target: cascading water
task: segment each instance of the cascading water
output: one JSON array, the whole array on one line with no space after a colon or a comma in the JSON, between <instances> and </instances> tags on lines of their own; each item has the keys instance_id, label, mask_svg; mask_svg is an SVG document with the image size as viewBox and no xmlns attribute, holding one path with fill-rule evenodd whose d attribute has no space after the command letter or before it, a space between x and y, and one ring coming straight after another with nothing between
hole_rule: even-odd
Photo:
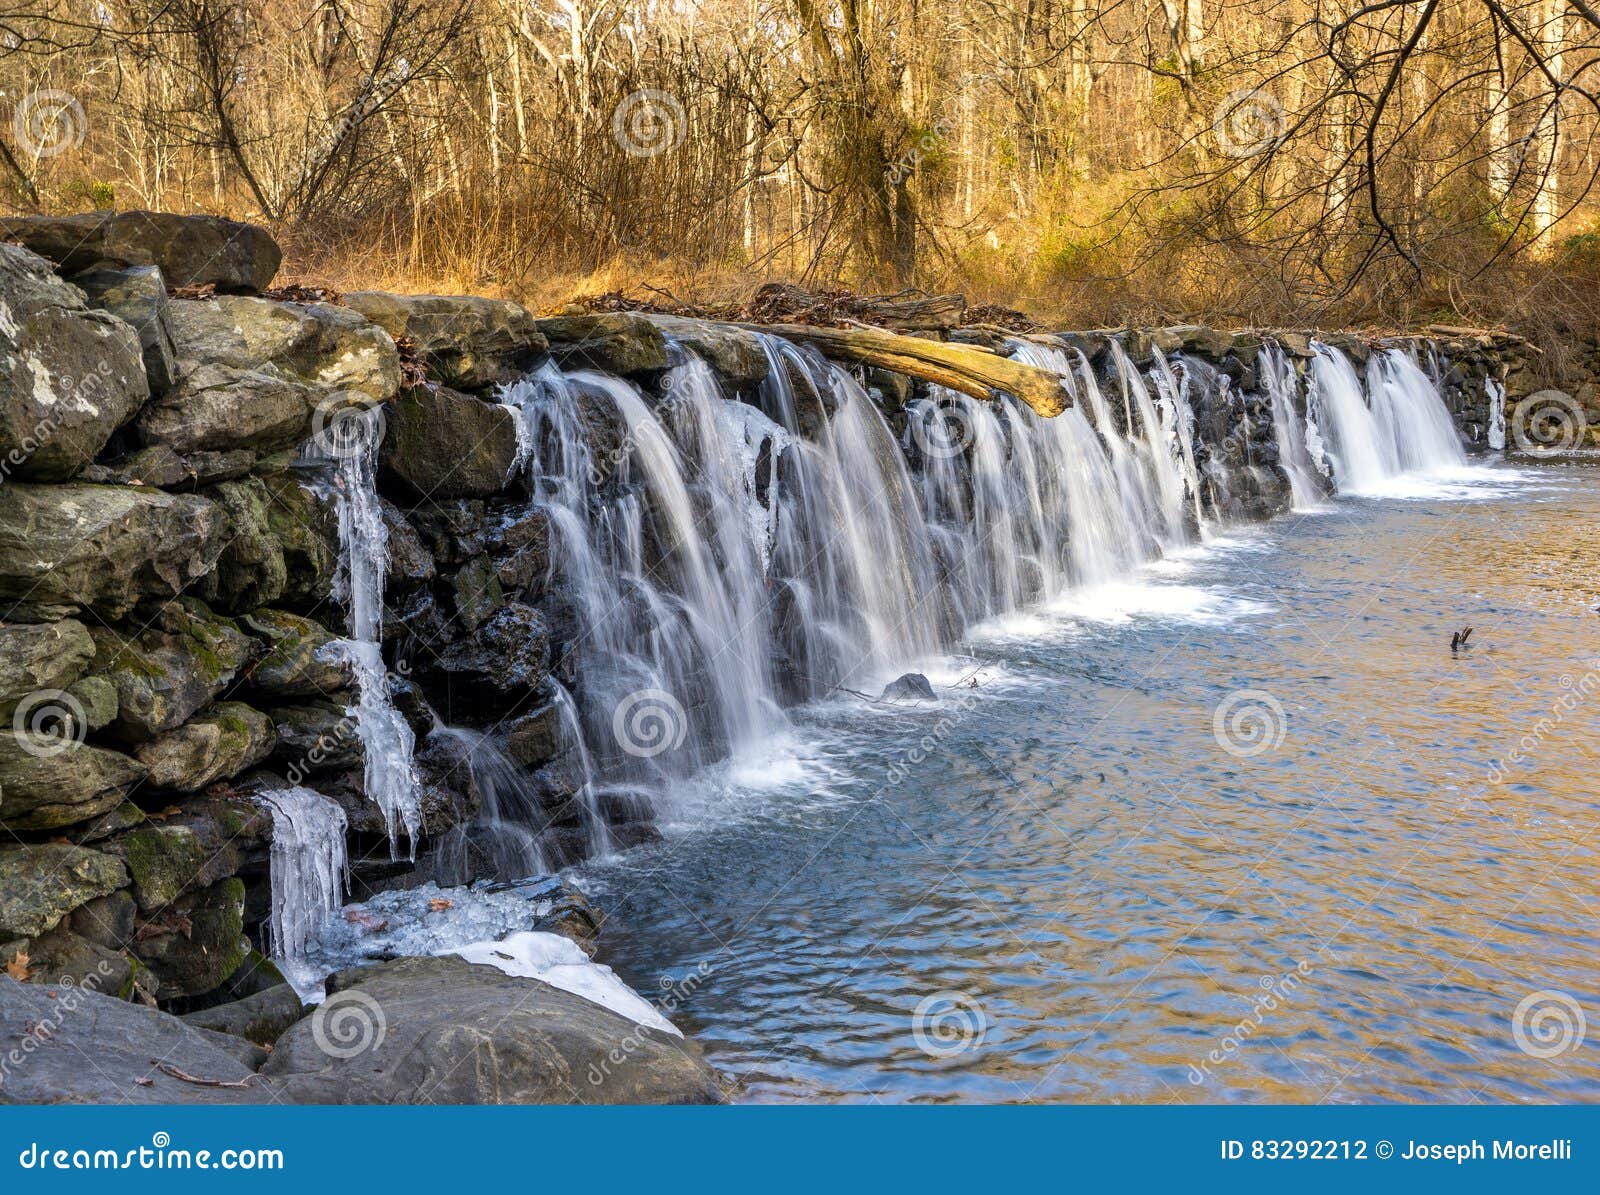
<instances>
[{"instance_id":1,"label":"cascading water","mask_svg":"<svg viewBox=\"0 0 1600 1195\"><path fill-rule=\"evenodd\" d=\"M376 486L376 457L381 436L376 411L352 409L346 416L336 418L314 444L337 461L335 490L340 542L339 567L334 586L336 596L348 606L350 637L331 646L352 666L358 703L354 711L365 758L365 792L384 814L392 854L398 852L398 834L403 827L414 859L421 826L420 785L414 764L414 733L393 702L381 647L384 583L388 557L387 534Z\"/></svg>"},{"instance_id":2,"label":"cascading water","mask_svg":"<svg viewBox=\"0 0 1600 1195\"><path fill-rule=\"evenodd\" d=\"M1368 386L1364 392L1353 364L1345 354L1323 343L1314 341L1308 407L1324 432L1327 459L1339 492L1357 494L1380 488L1386 481L1408 472L1431 472L1463 465L1466 459L1439 393L1408 353L1396 348L1375 353L1368 367Z\"/></svg>"},{"instance_id":3,"label":"cascading water","mask_svg":"<svg viewBox=\"0 0 1600 1195\"><path fill-rule=\"evenodd\" d=\"M1496 379L1490 378L1485 383L1486 392L1490 400L1490 413L1487 440L1490 448L1496 451L1504 451L1506 447L1506 422L1505 405L1506 393L1504 385Z\"/></svg>"},{"instance_id":4,"label":"cascading water","mask_svg":"<svg viewBox=\"0 0 1600 1195\"><path fill-rule=\"evenodd\" d=\"M272 814L273 832L270 853L271 905L268 923L268 951L303 997L314 988L319 977L306 966L307 951L315 937L340 906L347 880L348 864L346 849L347 815L329 796L299 786L260 793L258 798Z\"/></svg>"},{"instance_id":5,"label":"cascading water","mask_svg":"<svg viewBox=\"0 0 1600 1195\"><path fill-rule=\"evenodd\" d=\"M1278 345L1270 343L1263 346L1259 359L1260 378L1272 404L1274 432L1279 454L1279 461L1290 481L1293 504L1296 509L1304 510L1320 505L1324 497L1324 488L1310 445L1315 426L1308 421L1303 425L1295 410L1294 399L1297 387L1297 376L1292 362Z\"/></svg>"}]
</instances>

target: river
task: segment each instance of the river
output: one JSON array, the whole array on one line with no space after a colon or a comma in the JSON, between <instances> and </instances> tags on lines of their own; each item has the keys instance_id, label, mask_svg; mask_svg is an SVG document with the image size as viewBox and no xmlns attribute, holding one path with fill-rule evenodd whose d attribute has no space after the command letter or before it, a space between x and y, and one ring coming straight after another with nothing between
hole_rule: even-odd
<instances>
[{"instance_id":1,"label":"river","mask_svg":"<svg viewBox=\"0 0 1600 1195\"><path fill-rule=\"evenodd\" d=\"M698 1040L745 1101L1095 1102L1550 1101L1600 1094L1600 1048L1560 1037L1573 1005L1600 1008L1600 866L1593 838L1600 801L1600 488L1592 465L1478 466L1213 537L1115 584L976 628L958 654L923 665L942 697L938 705L872 704L844 695L793 714L791 729L663 796L664 842L590 865L579 877L610 915L601 956ZM1471 625L1466 648L1452 652L1451 633Z\"/></svg>"}]
</instances>

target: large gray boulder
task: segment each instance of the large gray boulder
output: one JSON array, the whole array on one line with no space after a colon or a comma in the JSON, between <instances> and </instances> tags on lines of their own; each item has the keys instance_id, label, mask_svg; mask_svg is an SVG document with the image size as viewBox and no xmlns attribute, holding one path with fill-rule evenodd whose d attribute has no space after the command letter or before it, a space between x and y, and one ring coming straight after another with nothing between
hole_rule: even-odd
<instances>
[{"instance_id":1,"label":"large gray boulder","mask_svg":"<svg viewBox=\"0 0 1600 1195\"><path fill-rule=\"evenodd\" d=\"M128 883L127 871L118 859L86 848L59 843L0 847L0 941L37 936L56 927L71 911L116 891Z\"/></svg>"},{"instance_id":2,"label":"large gray boulder","mask_svg":"<svg viewBox=\"0 0 1600 1195\"><path fill-rule=\"evenodd\" d=\"M0 240L17 241L53 263L66 275L97 269L154 265L160 268L168 284L177 288L212 284L219 291L266 290L281 261L281 252L270 234L262 228L212 216L132 211L0 219Z\"/></svg>"},{"instance_id":3,"label":"large gray boulder","mask_svg":"<svg viewBox=\"0 0 1600 1195\"><path fill-rule=\"evenodd\" d=\"M89 820L116 808L145 774L144 766L123 754L69 739L44 743L42 752L38 741L7 730L0 732L0 829L15 831L51 830Z\"/></svg>"},{"instance_id":4,"label":"large gray boulder","mask_svg":"<svg viewBox=\"0 0 1600 1195\"><path fill-rule=\"evenodd\" d=\"M310 435L320 395L316 389L272 371L241 369L206 361L191 368L173 390L145 406L135 422L140 437L146 445L164 445L181 455L246 450L267 453L295 446Z\"/></svg>"},{"instance_id":5,"label":"large gray boulder","mask_svg":"<svg viewBox=\"0 0 1600 1195\"><path fill-rule=\"evenodd\" d=\"M384 465L421 496L435 500L489 496L502 491L519 452L515 417L508 406L490 403L444 388L412 387L386 409L387 427L382 453Z\"/></svg>"},{"instance_id":6,"label":"large gray boulder","mask_svg":"<svg viewBox=\"0 0 1600 1195\"><path fill-rule=\"evenodd\" d=\"M174 302L167 313L178 357L185 370L200 362L240 370L268 370L327 391L350 390L382 402L392 396L400 385L399 356L390 334L355 310L326 303L296 303L241 296L223 296L208 300Z\"/></svg>"},{"instance_id":7,"label":"large gray boulder","mask_svg":"<svg viewBox=\"0 0 1600 1195\"><path fill-rule=\"evenodd\" d=\"M58 279L45 261L18 246L0 243L0 457L10 478L51 481L66 480L90 464L114 432L137 411L149 393L137 334L127 324L104 312L87 310L82 291Z\"/></svg>"},{"instance_id":8,"label":"large gray boulder","mask_svg":"<svg viewBox=\"0 0 1600 1195\"><path fill-rule=\"evenodd\" d=\"M516 379L539 361L548 346L529 311L512 301L476 297L416 296L358 291L345 296L346 304L386 330L394 338L408 337L425 362L432 379L462 390L481 390Z\"/></svg>"},{"instance_id":9,"label":"large gray boulder","mask_svg":"<svg viewBox=\"0 0 1600 1195\"><path fill-rule=\"evenodd\" d=\"M64 690L79 680L95 653L94 643L84 625L76 620L67 619L56 623L28 625L0 625L0 715L11 715L20 700L41 691Z\"/></svg>"},{"instance_id":10,"label":"large gray boulder","mask_svg":"<svg viewBox=\"0 0 1600 1195\"><path fill-rule=\"evenodd\" d=\"M598 1005L536 980L509 977L496 969L449 958L405 958L374 967L341 972L329 978L329 1001L279 1039L262 1073L278 1081L288 1102L338 1104L712 1104L721 1100L716 1077L691 1044L664 1031L642 1027Z\"/></svg>"},{"instance_id":11,"label":"large gray boulder","mask_svg":"<svg viewBox=\"0 0 1600 1195\"><path fill-rule=\"evenodd\" d=\"M249 1104L280 1102L270 1081L260 1078L240 1057L235 1041L164 1013L86 987L19 983L0 975L0 1060L18 1059L0 1071L0 1104L102 1104L106 1105Z\"/></svg>"},{"instance_id":12,"label":"large gray boulder","mask_svg":"<svg viewBox=\"0 0 1600 1195\"><path fill-rule=\"evenodd\" d=\"M211 503L194 496L169 494L149 488L82 485L39 486L12 482L0 487L0 606L7 600L59 608L63 613L87 608L108 619L118 619L143 598L173 598L212 570L224 546L225 519Z\"/></svg>"},{"instance_id":13,"label":"large gray boulder","mask_svg":"<svg viewBox=\"0 0 1600 1195\"><path fill-rule=\"evenodd\" d=\"M111 313L132 327L138 337L150 392L158 395L171 388L176 380L176 362L175 349L166 319L169 302L165 280L158 267L152 265L90 271L72 277L73 284L83 289L91 306Z\"/></svg>"}]
</instances>

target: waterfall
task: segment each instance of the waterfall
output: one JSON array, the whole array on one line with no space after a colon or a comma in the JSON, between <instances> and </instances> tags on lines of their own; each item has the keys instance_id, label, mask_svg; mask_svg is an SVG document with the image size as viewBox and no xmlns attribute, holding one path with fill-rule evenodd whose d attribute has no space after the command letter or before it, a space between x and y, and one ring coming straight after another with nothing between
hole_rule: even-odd
<instances>
[{"instance_id":1,"label":"waterfall","mask_svg":"<svg viewBox=\"0 0 1600 1195\"><path fill-rule=\"evenodd\" d=\"M1325 434L1327 459L1340 492L1357 494L1374 490L1388 480L1408 472L1432 472L1465 464L1465 455L1438 390L1406 351L1392 348L1375 353L1368 366L1368 384L1364 391L1353 365L1345 354L1321 342L1313 342L1312 381L1308 404Z\"/></svg>"},{"instance_id":2,"label":"waterfall","mask_svg":"<svg viewBox=\"0 0 1600 1195\"><path fill-rule=\"evenodd\" d=\"M346 847L347 816L339 805L323 794L299 786L260 793L258 799L272 813L273 833L270 854L271 904L268 925L268 952L303 996L309 991L318 977L308 973L304 963L311 941L340 906L348 875Z\"/></svg>"},{"instance_id":3,"label":"waterfall","mask_svg":"<svg viewBox=\"0 0 1600 1195\"><path fill-rule=\"evenodd\" d=\"M1490 417L1487 437L1490 448L1496 451L1504 451L1506 447L1506 423L1505 406L1506 392L1503 384L1490 377L1485 383L1486 392L1490 400Z\"/></svg>"},{"instance_id":4,"label":"waterfall","mask_svg":"<svg viewBox=\"0 0 1600 1195\"><path fill-rule=\"evenodd\" d=\"M441 744L466 770L478 801L478 811L473 823L450 844L460 854L452 856L463 879L478 869L467 866L466 853L474 850L486 858L489 874L499 880L515 880L551 871L537 837L550 821L534 778L511 758L490 735L475 730L436 724L428 737L430 745ZM585 822L591 826L596 819L591 816ZM580 793L586 807L590 804Z\"/></svg>"},{"instance_id":5,"label":"waterfall","mask_svg":"<svg viewBox=\"0 0 1600 1195\"><path fill-rule=\"evenodd\" d=\"M334 646L352 668L358 697L354 713L365 756L365 794L383 811L392 854L397 853L399 828L404 827L413 860L421 827L420 785L413 761L415 741L412 729L393 703L381 646L385 573L388 564L387 534L376 486L376 461L381 425L374 411L364 410L332 422L315 447L337 459L335 493L340 543L339 569L335 581L335 595L347 605L350 636Z\"/></svg>"},{"instance_id":6,"label":"waterfall","mask_svg":"<svg viewBox=\"0 0 1600 1195\"><path fill-rule=\"evenodd\" d=\"M1293 363L1278 345L1270 343L1263 346L1259 360L1261 382L1271 401L1275 437L1279 453L1279 461L1290 481L1293 504L1296 509L1305 510L1321 504L1324 493L1310 447L1316 427L1308 421L1303 426L1293 406L1298 380Z\"/></svg>"}]
</instances>

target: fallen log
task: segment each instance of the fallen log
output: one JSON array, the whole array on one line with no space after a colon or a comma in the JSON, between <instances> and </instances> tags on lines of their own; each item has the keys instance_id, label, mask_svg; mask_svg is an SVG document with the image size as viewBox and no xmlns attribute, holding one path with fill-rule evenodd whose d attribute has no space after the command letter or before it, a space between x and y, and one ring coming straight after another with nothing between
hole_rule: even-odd
<instances>
[{"instance_id":1,"label":"fallen log","mask_svg":"<svg viewBox=\"0 0 1600 1195\"><path fill-rule=\"evenodd\" d=\"M1058 375L970 345L903 336L876 328L830 328L791 324L740 325L817 347L824 355L837 360L870 365L951 388L983 401L992 401L997 391L1013 395L1043 417L1057 417L1070 403L1070 397Z\"/></svg>"}]
</instances>

